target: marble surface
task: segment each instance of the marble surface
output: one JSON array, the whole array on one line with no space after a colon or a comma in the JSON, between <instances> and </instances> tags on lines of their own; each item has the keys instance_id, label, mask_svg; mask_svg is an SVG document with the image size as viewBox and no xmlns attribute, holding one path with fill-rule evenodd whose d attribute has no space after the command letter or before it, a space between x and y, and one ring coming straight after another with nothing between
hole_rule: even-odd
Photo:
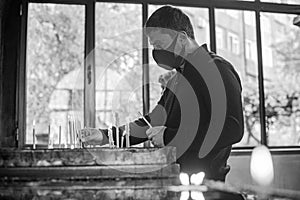
<instances>
[{"instance_id":1,"label":"marble surface","mask_svg":"<svg viewBox=\"0 0 300 200\"><path fill-rule=\"evenodd\" d=\"M151 179L137 180L129 180L109 181L78 181L74 182L66 181L31 182L15 182L5 183L0 186L0 199L68 199L79 200L83 199L88 200L92 199L125 200L158 200L162 199L169 200L180 200L186 195L181 192L169 191L168 186L178 184L178 180L172 179L161 179L155 180ZM187 191L189 199L208 200L241 200L243 199L241 195L236 193L228 193L217 191L208 190L206 191Z\"/></svg>"},{"instance_id":2,"label":"marble surface","mask_svg":"<svg viewBox=\"0 0 300 200\"><path fill-rule=\"evenodd\" d=\"M180 170L179 165L175 163L176 159L176 149L172 147L164 148L131 148L119 149L103 148L81 149L60 149L16 150L12 149L6 150L4 149L0 150L0 179L23 181L31 181L57 179L74 180L99 179L130 178L168 178L177 177Z\"/></svg>"},{"instance_id":3,"label":"marble surface","mask_svg":"<svg viewBox=\"0 0 300 200\"><path fill-rule=\"evenodd\" d=\"M0 149L0 167L31 167L66 166L78 166L111 165L135 165L166 164L175 163L176 159L176 151L175 147L166 147L162 148L125 148L121 149L103 148L77 149L42 149L30 150L8 149Z\"/></svg>"}]
</instances>

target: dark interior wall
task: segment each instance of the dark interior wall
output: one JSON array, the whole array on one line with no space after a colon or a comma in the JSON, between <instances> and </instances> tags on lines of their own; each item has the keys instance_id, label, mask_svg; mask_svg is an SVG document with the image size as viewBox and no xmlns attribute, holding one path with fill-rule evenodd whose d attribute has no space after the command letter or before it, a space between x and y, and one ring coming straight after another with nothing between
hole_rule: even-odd
<instances>
[{"instance_id":1,"label":"dark interior wall","mask_svg":"<svg viewBox=\"0 0 300 200\"><path fill-rule=\"evenodd\" d=\"M17 75L17 69L19 57L18 55L21 17L20 14L20 8L21 0L1 0L0 7L1 14L0 18L1 22L1 41L0 70L0 135L0 147L12 147L16 146L15 138L16 122L16 97Z\"/></svg>"},{"instance_id":2,"label":"dark interior wall","mask_svg":"<svg viewBox=\"0 0 300 200\"><path fill-rule=\"evenodd\" d=\"M2 117L2 86L1 82L2 78L2 64L3 58L2 60L3 55L2 40L2 25L3 13L5 1L3 0L4 1L0 1L0 138L1 138L2 138L2 119L1 121ZM1 146L1 142L0 143L0 147ZM2 140L0 139L0 141L1 141Z\"/></svg>"}]
</instances>

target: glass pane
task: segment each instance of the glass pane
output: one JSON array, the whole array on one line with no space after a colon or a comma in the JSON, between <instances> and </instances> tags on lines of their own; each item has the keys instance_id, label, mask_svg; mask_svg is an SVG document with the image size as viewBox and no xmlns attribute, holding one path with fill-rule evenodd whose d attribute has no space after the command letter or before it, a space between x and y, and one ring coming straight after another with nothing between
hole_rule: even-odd
<instances>
[{"instance_id":1,"label":"glass pane","mask_svg":"<svg viewBox=\"0 0 300 200\"><path fill-rule=\"evenodd\" d=\"M209 24L208 9L204 8L179 7L178 8L188 15L190 19L194 29L195 39L199 45L206 43L209 48L210 44L209 29ZM175 71L168 71L159 67L155 62L152 56L152 47L149 48L150 78L150 110L152 110L156 105L160 97L162 92L162 88L172 75ZM162 6L149 5L149 17L157 9Z\"/></svg>"},{"instance_id":2,"label":"glass pane","mask_svg":"<svg viewBox=\"0 0 300 200\"><path fill-rule=\"evenodd\" d=\"M142 110L142 8L140 4L106 3L96 3L96 127L105 128L112 123L112 111L119 114L121 124L126 123L126 120L132 120L138 117L137 112Z\"/></svg>"},{"instance_id":3,"label":"glass pane","mask_svg":"<svg viewBox=\"0 0 300 200\"><path fill-rule=\"evenodd\" d=\"M257 47L256 34L255 13L251 11L245 11L221 9L216 9L216 39L217 53L232 63L241 78L243 90L244 123L245 131L244 136L240 143L236 146L253 146L259 143L260 139L259 103L258 81L257 60Z\"/></svg>"},{"instance_id":4,"label":"glass pane","mask_svg":"<svg viewBox=\"0 0 300 200\"><path fill-rule=\"evenodd\" d=\"M50 124L51 136L54 143L58 143L59 127L61 127L62 138L62 142L67 142L68 121L76 121L78 125L83 122L83 73L80 73L84 65L84 30L85 10L84 6L78 5L46 4L42 4L30 3L28 11L27 50L27 63L26 80L27 84L26 109L26 143L32 144L33 140L33 123L35 122L36 143L41 144L47 144L49 132L48 128Z\"/></svg>"},{"instance_id":5,"label":"glass pane","mask_svg":"<svg viewBox=\"0 0 300 200\"><path fill-rule=\"evenodd\" d=\"M300 76L300 70L299 66L300 62L300 28L292 24L296 15L280 14L262 13L261 18L262 24L265 24L261 27L262 35L263 65L264 69L265 99L268 139L269 145L279 146L286 145L299 145L300 139L300 104L299 100L300 90L299 84Z\"/></svg>"},{"instance_id":6,"label":"glass pane","mask_svg":"<svg viewBox=\"0 0 300 200\"><path fill-rule=\"evenodd\" d=\"M300 4L300 0L262 0L260 1L265 2L278 3L293 4Z\"/></svg>"}]
</instances>

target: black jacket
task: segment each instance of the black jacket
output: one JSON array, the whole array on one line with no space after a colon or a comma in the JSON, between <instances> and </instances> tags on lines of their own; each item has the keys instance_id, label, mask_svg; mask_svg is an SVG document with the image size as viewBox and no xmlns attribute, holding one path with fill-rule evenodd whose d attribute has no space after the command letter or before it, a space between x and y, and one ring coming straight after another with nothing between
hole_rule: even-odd
<instances>
[{"instance_id":1,"label":"black jacket","mask_svg":"<svg viewBox=\"0 0 300 200\"><path fill-rule=\"evenodd\" d=\"M243 137L244 127L241 96L242 87L240 79L237 73L229 62L213 53L208 51L206 45L202 45L194 53L187 56L183 70L178 70L177 74L170 79L164 92L156 107L145 117L151 122L152 126L165 126L167 127L164 133L164 141L165 145L176 146L178 159L182 171L193 173L205 170L208 177L221 167L225 165L231 149L231 145L240 141ZM146 131L149 128L143 120L139 119L134 122L130 123L131 134L130 139L130 144L137 144L147 140ZM215 140L209 153L205 153L199 159L199 151L207 133L212 135L211 139ZM224 154L219 160L216 159L220 153ZM122 133L125 127L119 127ZM211 142L206 142L209 146ZM216 87L220 92L215 90Z\"/></svg>"}]
</instances>

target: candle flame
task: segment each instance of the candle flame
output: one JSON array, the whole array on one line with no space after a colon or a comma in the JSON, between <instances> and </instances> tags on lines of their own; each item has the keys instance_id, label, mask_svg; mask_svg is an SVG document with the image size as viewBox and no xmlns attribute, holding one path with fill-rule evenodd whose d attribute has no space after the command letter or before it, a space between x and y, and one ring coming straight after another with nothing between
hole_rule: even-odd
<instances>
[{"instance_id":1,"label":"candle flame","mask_svg":"<svg viewBox=\"0 0 300 200\"><path fill-rule=\"evenodd\" d=\"M274 171L272 159L271 155L267 147L265 146L259 146L255 148L254 147L251 158L250 170L252 178L256 183L262 186L267 186L271 184L273 180L274 176Z\"/></svg>"}]
</instances>

